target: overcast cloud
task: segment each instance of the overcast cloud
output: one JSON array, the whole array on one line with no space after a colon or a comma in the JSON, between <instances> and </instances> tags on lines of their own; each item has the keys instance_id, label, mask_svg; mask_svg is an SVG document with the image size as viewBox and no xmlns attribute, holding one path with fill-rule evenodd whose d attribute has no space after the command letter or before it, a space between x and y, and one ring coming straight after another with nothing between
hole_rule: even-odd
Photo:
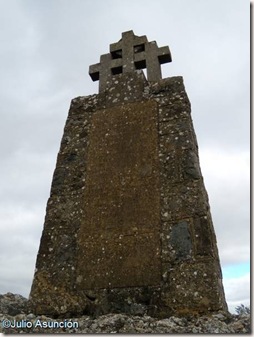
<instances>
[{"instance_id":1,"label":"overcast cloud","mask_svg":"<svg viewBox=\"0 0 254 337\"><path fill-rule=\"evenodd\" d=\"M224 279L227 300L231 310L238 304L249 304L249 275L248 268L240 276L237 272L250 261L249 176L249 128L250 101L249 92L249 2L242 0L103 0L0 0L0 97L1 107L0 140L1 144L0 189L0 266L1 270L0 293L13 292L28 296L30 290L52 177L71 98L98 93L98 82L93 83L88 74L89 65L99 62L100 55L108 52L110 44L119 40L123 31L133 30L136 35L146 35L149 41L156 40L159 46L168 45L172 53L173 63L163 65L163 76L183 76L187 92L192 105L192 115L199 146L201 167L209 197L223 271L230 267L233 272Z\"/></svg>"}]
</instances>

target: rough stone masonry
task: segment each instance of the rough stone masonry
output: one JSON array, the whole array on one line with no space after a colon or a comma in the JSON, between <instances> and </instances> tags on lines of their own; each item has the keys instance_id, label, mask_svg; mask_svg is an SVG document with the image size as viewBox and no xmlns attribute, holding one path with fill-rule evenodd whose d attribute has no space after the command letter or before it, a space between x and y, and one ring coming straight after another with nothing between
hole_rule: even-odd
<instances>
[{"instance_id":1,"label":"rough stone masonry","mask_svg":"<svg viewBox=\"0 0 254 337\"><path fill-rule=\"evenodd\" d=\"M110 312L167 317L171 315L200 314L211 312L227 311L216 239L207 195L199 165L198 147L191 117L191 106L185 90L182 77L161 78L161 64L172 61L168 46L159 48L155 42L148 42L146 36L135 36L132 31L123 32L121 41L110 45L110 53L101 56L100 63L90 66L89 73L93 80L99 80L99 94L72 99L58 156L46 212L45 222L37 258L35 273L30 295L30 302L35 313L64 317L87 314L96 316ZM147 67L147 80L143 71Z\"/></svg>"}]
</instances>

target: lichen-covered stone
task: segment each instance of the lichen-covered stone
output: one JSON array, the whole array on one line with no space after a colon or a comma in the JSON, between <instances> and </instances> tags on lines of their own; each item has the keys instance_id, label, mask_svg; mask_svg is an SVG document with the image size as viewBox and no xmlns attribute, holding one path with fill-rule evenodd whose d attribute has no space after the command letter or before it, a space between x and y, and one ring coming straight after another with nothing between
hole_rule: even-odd
<instances>
[{"instance_id":1,"label":"lichen-covered stone","mask_svg":"<svg viewBox=\"0 0 254 337\"><path fill-rule=\"evenodd\" d=\"M49 315L37 315L31 312L27 306L27 299L19 295L9 293L0 296L0 333L12 334L23 333L68 333L77 333L82 334L87 333L91 334L98 333L119 333L123 334L140 333L151 333L155 334L164 333L170 334L199 333L212 334L210 333L229 334L251 334L251 327L250 314L244 313L237 315L221 312L215 314L199 315L190 314L183 316L176 316L176 315L161 319L142 314L142 305L139 304L133 305L133 312L129 314L118 313L114 313L93 317L85 315L79 316L60 317L56 318ZM141 295L144 300L149 298L149 293ZM9 312L8 308L12 308L16 305L15 314L11 309ZM93 298L92 292L90 293L91 299Z\"/></svg>"},{"instance_id":2,"label":"lichen-covered stone","mask_svg":"<svg viewBox=\"0 0 254 337\"><path fill-rule=\"evenodd\" d=\"M112 312L167 317L173 314L185 315L222 311L227 311L222 282L222 277L216 241L207 194L204 185L199 163L197 142L191 118L191 107L181 77L173 77L155 82L148 82L141 71L112 76L111 86L99 94L73 99L65 127L52 184L30 297L30 303L34 313L57 316L90 314L95 316Z\"/></svg>"}]
</instances>

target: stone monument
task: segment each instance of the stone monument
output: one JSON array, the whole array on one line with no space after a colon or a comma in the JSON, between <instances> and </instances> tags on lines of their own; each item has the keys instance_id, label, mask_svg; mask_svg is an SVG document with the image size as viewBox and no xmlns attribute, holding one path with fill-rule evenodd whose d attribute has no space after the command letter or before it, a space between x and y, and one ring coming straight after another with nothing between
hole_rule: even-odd
<instances>
[{"instance_id":1,"label":"stone monument","mask_svg":"<svg viewBox=\"0 0 254 337\"><path fill-rule=\"evenodd\" d=\"M89 67L89 73L93 81L99 80L99 94L72 99L58 156L46 212L45 222L37 258L35 273L30 295L30 302L35 313L66 317L85 314L96 315L121 312L140 315L147 314L160 317L167 317L171 315L199 314L227 310L222 281L222 276L216 241L207 194L200 169L197 142L191 118L191 106L185 90L182 77L161 78L161 64L172 61L169 47L158 47L156 42L148 42L146 36L137 36L131 31L123 32L121 41L110 45L110 52L101 56L100 62ZM143 72L147 68L147 79Z\"/></svg>"}]
</instances>

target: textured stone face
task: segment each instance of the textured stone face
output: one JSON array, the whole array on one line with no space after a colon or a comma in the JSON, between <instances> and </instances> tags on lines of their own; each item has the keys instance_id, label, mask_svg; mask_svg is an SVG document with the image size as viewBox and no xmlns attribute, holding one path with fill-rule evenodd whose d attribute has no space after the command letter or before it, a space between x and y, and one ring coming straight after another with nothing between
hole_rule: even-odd
<instances>
[{"instance_id":1,"label":"textured stone face","mask_svg":"<svg viewBox=\"0 0 254 337\"><path fill-rule=\"evenodd\" d=\"M81 225L78 237L78 278L78 289L125 287L136 286L157 285L160 281L160 270L161 266L160 255L160 203L157 116L157 107L155 102L150 101L135 103L129 103L116 107L97 111L92 117L87 158L87 167L86 186L84 200L84 221Z\"/></svg>"},{"instance_id":2,"label":"textured stone face","mask_svg":"<svg viewBox=\"0 0 254 337\"><path fill-rule=\"evenodd\" d=\"M154 82L147 82L142 72L138 71L113 76L110 88L97 95L76 98L72 101L62 140L52 184L30 297L30 302L36 313L53 315L90 314L97 315L112 312L119 312L166 317L172 314L204 313L227 309L222 283L222 278L216 240L207 196L199 164L197 142L192 122L190 105L181 77L174 77Z\"/></svg>"}]
</instances>

